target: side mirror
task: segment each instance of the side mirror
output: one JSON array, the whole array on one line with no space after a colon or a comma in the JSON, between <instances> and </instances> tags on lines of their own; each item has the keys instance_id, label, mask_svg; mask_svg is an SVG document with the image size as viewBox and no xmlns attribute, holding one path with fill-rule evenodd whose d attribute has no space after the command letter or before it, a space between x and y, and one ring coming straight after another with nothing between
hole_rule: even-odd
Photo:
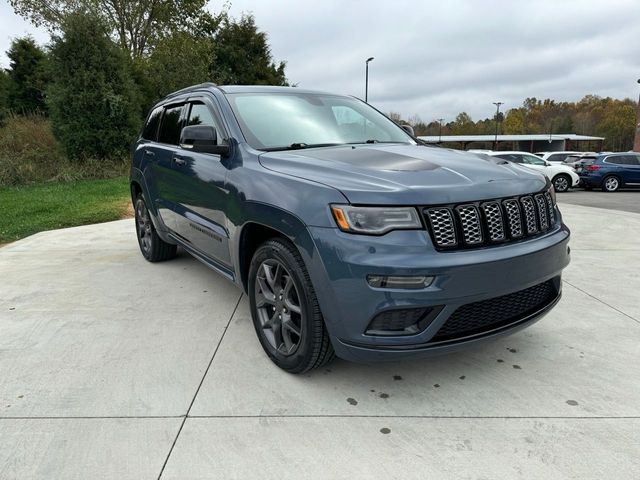
<instances>
[{"instance_id":1,"label":"side mirror","mask_svg":"<svg viewBox=\"0 0 640 480\"><path fill-rule=\"evenodd\" d=\"M186 150L190 150L195 152L215 154L223 156L228 155L230 149L228 145L218 145L217 138L217 133L214 127L203 125L192 125L183 128L180 137L180 147Z\"/></svg>"},{"instance_id":2,"label":"side mirror","mask_svg":"<svg viewBox=\"0 0 640 480\"><path fill-rule=\"evenodd\" d=\"M400 125L403 130L404 130L413 137L415 137L414 129L409 125L408 124L407 124Z\"/></svg>"}]
</instances>

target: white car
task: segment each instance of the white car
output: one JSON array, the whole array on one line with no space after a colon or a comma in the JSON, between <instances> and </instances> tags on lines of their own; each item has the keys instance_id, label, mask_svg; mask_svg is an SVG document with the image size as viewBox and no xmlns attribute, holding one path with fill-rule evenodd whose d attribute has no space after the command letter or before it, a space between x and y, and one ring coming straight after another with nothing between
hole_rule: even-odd
<instances>
[{"instance_id":1,"label":"white car","mask_svg":"<svg viewBox=\"0 0 640 480\"><path fill-rule=\"evenodd\" d=\"M587 152L567 151L557 151L553 152L536 152L536 155L549 162L554 163L562 163L569 155L586 153Z\"/></svg>"},{"instance_id":2,"label":"white car","mask_svg":"<svg viewBox=\"0 0 640 480\"><path fill-rule=\"evenodd\" d=\"M544 174L552 183L556 192L567 192L570 188L578 186L580 179L572 167L565 165L559 165L555 163L551 163L531 153L515 151L494 151L485 153L486 155L493 156L537 170Z\"/></svg>"}]
</instances>

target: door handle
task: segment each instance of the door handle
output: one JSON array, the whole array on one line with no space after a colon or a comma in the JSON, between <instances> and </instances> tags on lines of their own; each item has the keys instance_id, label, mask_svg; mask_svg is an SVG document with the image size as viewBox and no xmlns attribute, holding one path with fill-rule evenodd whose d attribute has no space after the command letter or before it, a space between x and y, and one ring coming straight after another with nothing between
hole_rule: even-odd
<instances>
[{"instance_id":1,"label":"door handle","mask_svg":"<svg viewBox=\"0 0 640 480\"><path fill-rule=\"evenodd\" d=\"M155 152L151 151L152 150L145 149L144 151L145 155L152 157L155 157Z\"/></svg>"},{"instance_id":2,"label":"door handle","mask_svg":"<svg viewBox=\"0 0 640 480\"><path fill-rule=\"evenodd\" d=\"M174 161L175 165L180 167L185 165L187 163L185 159L181 157L174 157Z\"/></svg>"}]
</instances>

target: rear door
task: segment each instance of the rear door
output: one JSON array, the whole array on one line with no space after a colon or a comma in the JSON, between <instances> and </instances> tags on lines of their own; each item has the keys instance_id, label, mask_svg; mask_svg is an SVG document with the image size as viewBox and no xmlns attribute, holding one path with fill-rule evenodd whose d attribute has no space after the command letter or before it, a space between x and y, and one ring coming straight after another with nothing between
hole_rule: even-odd
<instances>
[{"instance_id":1,"label":"rear door","mask_svg":"<svg viewBox=\"0 0 640 480\"><path fill-rule=\"evenodd\" d=\"M146 149L144 158L148 159L147 165L152 173L147 176L153 179L153 186L152 190L153 199L165 225L174 230L176 226L175 187L176 178L172 166L172 158L178 148L179 136L183 121L184 103L164 106L157 135L157 141Z\"/></svg>"},{"instance_id":2,"label":"rear door","mask_svg":"<svg viewBox=\"0 0 640 480\"><path fill-rule=\"evenodd\" d=\"M624 169L624 176L623 181L628 184L640 184L640 156L633 154L629 154L624 156L625 160L625 164L620 166Z\"/></svg>"},{"instance_id":3,"label":"rear door","mask_svg":"<svg viewBox=\"0 0 640 480\"><path fill-rule=\"evenodd\" d=\"M221 155L195 152L177 147L173 153L173 171L174 181L173 200L176 213L176 233L193 248L202 253L226 269L231 270L231 263L229 251L229 237L226 218L227 192L225 182L228 169ZM216 129L219 143L227 143L228 135L224 127L216 105L207 97L190 97L185 107L185 125L210 125Z\"/></svg>"}]
</instances>

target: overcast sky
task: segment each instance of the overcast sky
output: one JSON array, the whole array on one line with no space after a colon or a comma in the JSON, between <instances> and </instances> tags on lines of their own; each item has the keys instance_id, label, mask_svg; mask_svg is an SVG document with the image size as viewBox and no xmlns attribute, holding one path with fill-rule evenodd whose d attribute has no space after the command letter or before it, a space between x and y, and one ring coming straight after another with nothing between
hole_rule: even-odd
<instances>
[{"instance_id":1,"label":"overcast sky","mask_svg":"<svg viewBox=\"0 0 640 480\"><path fill-rule=\"evenodd\" d=\"M268 33L274 59L287 61L287 77L298 86L364 97L365 60L372 55L376 59L370 63L369 102L383 111L396 111L407 117L417 113L426 123L441 116L450 121L459 111L467 111L475 120L494 114L493 101L504 101L506 109L519 106L527 96L575 101L589 93L604 96L636 98L640 90L636 81L640 76L640 0L579 1L489 0L392 1L308 0L231 0L231 15L238 16L243 12L253 12L260 28ZM6 0L0 0L0 51L5 52L12 38L29 32L40 42L46 42L48 36L14 15ZM211 10L220 9L221 0L210 2ZM0 65L9 66L3 54Z\"/></svg>"}]
</instances>

